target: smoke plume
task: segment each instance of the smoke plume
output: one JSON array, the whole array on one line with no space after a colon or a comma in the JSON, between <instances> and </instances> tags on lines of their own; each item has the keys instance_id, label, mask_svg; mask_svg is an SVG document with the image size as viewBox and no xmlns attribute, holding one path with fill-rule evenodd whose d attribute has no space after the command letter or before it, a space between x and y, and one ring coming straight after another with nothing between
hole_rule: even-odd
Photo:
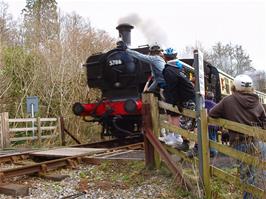
<instances>
[{"instance_id":1,"label":"smoke plume","mask_svg":"<svg viewBox=\"0 0 266 199\"><path fill-rule=\"evenodd\" d=\"M151 45L157 43L162 46L166 46L168 45L167 36L166 34L160 26L154 21L150 19L146 19L146 20L142 18L138 15L134 13L127 16L123 17L118 20L118 24L125 23L127 23L133 25L142 32L146 39L149 45L150 44Z\"/></svg>"}]
</instances>

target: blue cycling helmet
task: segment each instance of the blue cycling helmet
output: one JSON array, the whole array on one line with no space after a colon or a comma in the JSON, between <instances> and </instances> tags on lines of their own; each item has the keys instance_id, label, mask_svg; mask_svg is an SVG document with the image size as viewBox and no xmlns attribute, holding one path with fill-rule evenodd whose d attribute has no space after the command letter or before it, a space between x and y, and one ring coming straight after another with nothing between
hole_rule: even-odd
<instances>
[{"instance_id":1,"label":"blue cycling helmet","mask_svg":"<svg viewBox=\"0 0 266 199\"><path fill-rule=\"evenodd\" d=\"M169 59L176 59L177 53L178 52L174 49L172 48L168 48L164 50L164 56Z\"/></svg>"}]
</instances>

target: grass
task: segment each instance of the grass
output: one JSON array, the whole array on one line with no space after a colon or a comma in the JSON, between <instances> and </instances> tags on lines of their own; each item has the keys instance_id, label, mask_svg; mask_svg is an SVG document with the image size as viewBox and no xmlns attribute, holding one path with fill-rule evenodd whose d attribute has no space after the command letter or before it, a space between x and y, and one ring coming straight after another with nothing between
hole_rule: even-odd
<instances>
[{"instance_id":1,"label":"grass","mask_svg":"<svg viewBox=\"0 0 266 199\"><path fill-rule=\"evenodd\" d=\"M156 198L168 199L169 198L194 198L190 192L185 191L180 188L176 186L171 174L167 168L163 167L159 170L150 170L145 168L145 163L142 161L120 161L105 161L100 165L94 168L87 174L89 179L94 179L96 183L103 184L104 181L106 187L108 181L113 183L113 186L117 186L117 184L122 185L123 188L128 187L126 188L135 187L149 185L159 186L157 187L163 186L163 188L158 191ZM99 175L100 172L101 178ZM141 198L141 194L139 197Z\"/></svg>"},{"instance_id":2,"label":"grass","mask_svg":"<svg viewBox=\"0 0 266 199\"><path fill-rule=\"evenodd\" d=\"M90 172L91 174L100 172L104 175L99 179L96 178L96 182L98 180L110 181L114 182L121 183L128 187L133 187L140 186L144 184L151 184L160 186L161 185L166 184L164 191L160 193L160 198L197 198L194 193L199 196L197 197L201 199L202 191L196 181L198 178L198 172L197 167L189 168L187 166L183 166L183 170L184 174L192 183L195 190L193 191L194 195L189 191L184 190L176 185L174 181L173 177L171 173L166 167L167 166L163 166L158 170L150 170L145 168L145 163L142 161L105 161L100 165L94 168L95 172L93 171ZM225 183L217 178L212 178L211 183L211 187L213 195L212 198L235 199L241 198L242 192L230 184ZM228 168L225 170L229 173L235 173L237 169L233 168L230 169Z\"/></svg>"}]
</instances>

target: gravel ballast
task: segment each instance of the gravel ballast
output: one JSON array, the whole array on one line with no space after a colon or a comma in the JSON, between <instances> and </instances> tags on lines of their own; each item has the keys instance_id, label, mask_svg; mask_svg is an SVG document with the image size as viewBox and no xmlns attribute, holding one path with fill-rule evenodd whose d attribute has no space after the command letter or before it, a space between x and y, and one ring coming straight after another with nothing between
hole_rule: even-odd
<instances>
[{"instance_id":1,"label":"gravel ballast","mask_svg":"<svg viewBox=\"0 0 266 199\"><path fill-rule=\"evenodd\" d=\"M16 178L13 178L14 183L28 185L30 188L30 196L18 197L25 199L46 199L63 198L72 195L81 193L84 189L87 193L77 197L68 197L71 198L114 199L152 198L178 198L176 194L176 187L173 180L168 171L158 171L145 169L144 162L142 161L106 161L99 165L93 165L81 164L75 169L63 169L55 171L54 174L69 175L70 176L60 181L53 181L38 177L31 177L25 176ZM1 194L0 199L17 198L17 197L8 196ZM181 198L185 198L187 197L182 197L189 193L185 193Z\"/></svg>"}]
</instances>

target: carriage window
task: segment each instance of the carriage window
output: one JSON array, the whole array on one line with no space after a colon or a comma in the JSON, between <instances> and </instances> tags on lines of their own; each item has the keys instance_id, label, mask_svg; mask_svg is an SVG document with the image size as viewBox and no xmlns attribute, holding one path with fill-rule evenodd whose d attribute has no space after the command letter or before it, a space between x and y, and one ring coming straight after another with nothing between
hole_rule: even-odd
<instances>
[{"instance_id":1,"label":"carriage window","mask_svg":"<svg viewBox=\"0 0 266 199\"><path fill-rule=\"evenodd\" d=\"M233 85L233 81L231 79L230 81L230 89L229 87L230 91L230 95L231 93L231 89Z\"/></svg>"},{"instance_id":2,"label":"carriage window","mask_svg":"<svg viewBox=\"0 0 266 199\"><path fill-rule=\"evenodd\" d=\"M224 78L221 78L221 90L224 90L225 86L224 85Z\"/></svg>"},{"instance_id":3,"label":"carriage window","mask_svg":"<svg viewBox=\"0 0 266 199\"><path fill-rule=\"evenodd\" d=\"M225 85L226 93L230 94L228 93L230 93L230 89L229 80L227 79L225 79Z\"/></svg>"}]
</instances>

